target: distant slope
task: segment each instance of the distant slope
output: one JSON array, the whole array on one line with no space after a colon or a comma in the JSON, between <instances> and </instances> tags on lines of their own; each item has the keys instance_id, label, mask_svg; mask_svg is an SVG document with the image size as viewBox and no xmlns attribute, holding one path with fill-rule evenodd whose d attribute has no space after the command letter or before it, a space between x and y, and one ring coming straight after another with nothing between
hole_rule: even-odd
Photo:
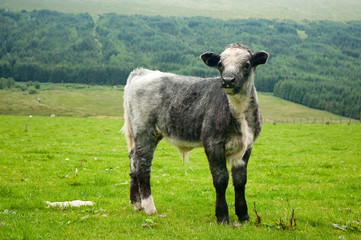
<instances>
[{"instance_id":1,"label":"distant slope","mask_svg":"<svg viewBox=\"0 0 361 240\"><path fill-rule=\"evenodd\" d=\"M129 15L135 14L150 15L191 17L192 16L205 16L214 18L229 19L263 18L266 19L289 19L298 21L306 19L309 20L329 20L338 21L361 20L361 1L357 0L345 0L341 1L337 0L268 0L243 1L237 0L221 0L217 1L209 0L146 0L84 0L80 1L70 0L0 0L0 8L5 8L14 11L41 9L47 9L70 13L79 13L88 12L92 14L101 14L113 12L115 13Z\"/></svg>"},{"instance_id":2,"label":"distant slope","mask_svg":"<svg viewBox=\"0 0 361 240\"><path fill-rule=\"evenodd\" d=\"M36 94L29 94L22 92L0 90L0 115L19 115L48 116L53 115L60 116L83 117L123 117L123 92L111 87L103 86L94 86L63 84L41 84L41 89L46 89L50 87L55 90L41 90ZM340 116L324 111L313 109L297 104L272 96L271 94L259 92L259 98L264 122L294 122L299 123L314 122L315 118L318 123L332 120L335 121L340 121ZM349 119L342 117L342 122L349 121Z\"/></svg>"},{"instance_id":3,"label":"distant slope","mask_svg":"<svg viewBox=\"0 0 361 240\"><path fill-rule=\"evenodd\" d=\"M262 115L263 117L263 121L268 123L271 122L277 122L300 123L315 123L338 122L340 121L345 122L350 121L350 119L325 111L315 109L307 107L303 105L297 104L274 96L270 93L258 92Z\"/></svg>"}]
</instances>

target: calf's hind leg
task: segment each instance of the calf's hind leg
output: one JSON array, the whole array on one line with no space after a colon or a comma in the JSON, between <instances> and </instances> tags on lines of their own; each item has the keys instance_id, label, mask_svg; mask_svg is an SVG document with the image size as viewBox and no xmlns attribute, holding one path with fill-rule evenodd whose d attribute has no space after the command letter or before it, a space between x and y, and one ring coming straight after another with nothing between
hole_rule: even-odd
<instances>
[{"instance_id":1,"label":"calf's hind leg","mask_svg":"<svg viewBox=\"0 0 361 240\"><path fill-rule=\"evenodd\" d=\"M148 136L143 133L142 137L136 137L134 149L132 150L130 155L131 159L131 187L130 197L135 209L139 209L142 208L149 215L156 214L158 210L156 210L151 192L150 182L152 161L157 143L160 141L161 137L156 135Z\"/></svg>"},{"instance_id":2,"label":"calf's hind leg","mask_svg":"<svg viewBox=\"0 0 361 240\"><path fill-rule=\"evenodd\" d=\"M134 207L134 210L140 210L142 209L141 204L141 199L139 189L138 177L137 179L135 168L136 170L136 162L134 156L134 149L132 149L129 154L130 162L130 167L131 173L129 174L131 178L130 183L130 200Z\"/></svg>"}]
</instances>

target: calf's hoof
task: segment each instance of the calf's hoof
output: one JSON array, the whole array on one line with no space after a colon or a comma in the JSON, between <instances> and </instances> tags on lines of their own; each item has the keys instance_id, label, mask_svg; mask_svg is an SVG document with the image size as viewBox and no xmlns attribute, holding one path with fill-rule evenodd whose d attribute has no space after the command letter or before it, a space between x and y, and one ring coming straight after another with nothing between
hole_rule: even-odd
<instances>
[{"instance_id":1,"label":"calf's hoof","mask_svg":"<svg viewBox=\"0 0 361 240\"><path fill-rule=\"evenodd\" d=\"M157 211L155 207L152 195L151 194L148 198L144 199L141 200L141 205L144 210L145 213L149 215L153 215L157 214Z\"/></svg>"},{"instance_id":2,"label":"calf's hoof","mask_svg":"<svg viewBox=\"0 0 361 240\"><path fill-rule=\"evenodd\" d=\"M247 215L242 215L244 216L239 216L238 218L240 222L243 222L251 220L249 219L251 218Z\"/></svg>"},{"instance_id":3,"label":"calf's hoof","mask_svg":"<svg viewBox=\"0 0 361 240\"><path fill-rule=\"evenodd\" d=\"M231 222L229 217L227 216L225 217L218 217L217 219L217 223L222 224L224 223L225 224L229 225L230 223Z\"/></svg>"},{"instance_id":4,"label":"calf's hoof","mask_svg":"<svg viewBox=\"0 0 361 240\"><path fill-rule=\"evenodd\" d=\"M141 202L134 202L132 203L135 211L142 210Z\"/></svg>"},{"instance_id":5,"label":"calf's hoof","mask_svg":"<svg viewBox=\"0 0 361 240\"><path fill-rule=\"evenodd\" d=\"M153 215L157 214L157 211L155 207L154 208L148 209L144 209L144 212L148 215Z\"/></svg>"}]
</instances>

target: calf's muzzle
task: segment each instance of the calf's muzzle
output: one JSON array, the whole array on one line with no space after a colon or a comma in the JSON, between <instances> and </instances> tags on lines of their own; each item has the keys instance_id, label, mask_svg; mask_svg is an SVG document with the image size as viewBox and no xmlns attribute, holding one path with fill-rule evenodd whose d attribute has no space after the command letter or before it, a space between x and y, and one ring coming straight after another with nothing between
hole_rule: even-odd
<instances>
[{"instance_id":1,"label":"calf's muzzle","mask_svg":"<svg viewBox=\"0 0 361 240\"><path fill-rule=\"evenodd\" d=\"M225 88L234 88L235 86L236 77L234 76L222 76L222 87Z\"/></svg>"}]
</instances>

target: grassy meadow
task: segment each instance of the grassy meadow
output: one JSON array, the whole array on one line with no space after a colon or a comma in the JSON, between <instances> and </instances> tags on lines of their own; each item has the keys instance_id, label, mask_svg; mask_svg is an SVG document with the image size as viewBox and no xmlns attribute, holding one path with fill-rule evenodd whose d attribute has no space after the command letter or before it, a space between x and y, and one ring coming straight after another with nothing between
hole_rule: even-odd
<instances>
[{"instance_id":1,"label":"grassy meadow","mask_svg":"<svg viewBox=\"0 0 361 240\"><path fill-rule=\"evenodd\" d=\"M255 144L249 165L246 195L251 221L246 223L238 224L234 211L234 192L231 179L226 193L232 222L230 226L217 224L214 214L215 194L207 161L203 149L195 149L190 154L190 161L184 167L178 150L163 140L158 147L154 158L151 184L158 215L148 216L142 212L135 212L129 202L129 164L125 140L119 131L123 123L121 116L122 91L115 88L95 87L60 85L49 87L43 85L36 94L13 91L0 91L0 238L7 239L221 239L361 239L361 127L360 123L324 124L264 124L261 136ZM260 97L265 117L272 119L276 114L296 116L300 110L298 106L262 93ZM74 200L94 201L95 205L84 207L47 207L46 201L56 202ZM329 118L325 113L310 109L310 113ZM273 106L280 109L283 104L285 112L269 109ZM293 210L296 223L290 224ZM257 222L257 213L262 219Z\"/></svg>"},{"instance_id":2,"label":"grassy meadow","mask_svg":"<svg viewBox=\"0 0 361 240\"><path fill-rule=\"evenodd\" d=\"M73 117L97 117L101 116L114 117L122 117L123 112L123 108L122 104L123 98L122 86L114 87L104 86L95 86L76 84L59 84L45 83L41 85L41 90L35 90L37 94L29 94L29 92L32 88L28 91L16 91L0 90L0 114L15 115L36 115L49 116L51 115Z\"/></svg>"}]
</instances>

